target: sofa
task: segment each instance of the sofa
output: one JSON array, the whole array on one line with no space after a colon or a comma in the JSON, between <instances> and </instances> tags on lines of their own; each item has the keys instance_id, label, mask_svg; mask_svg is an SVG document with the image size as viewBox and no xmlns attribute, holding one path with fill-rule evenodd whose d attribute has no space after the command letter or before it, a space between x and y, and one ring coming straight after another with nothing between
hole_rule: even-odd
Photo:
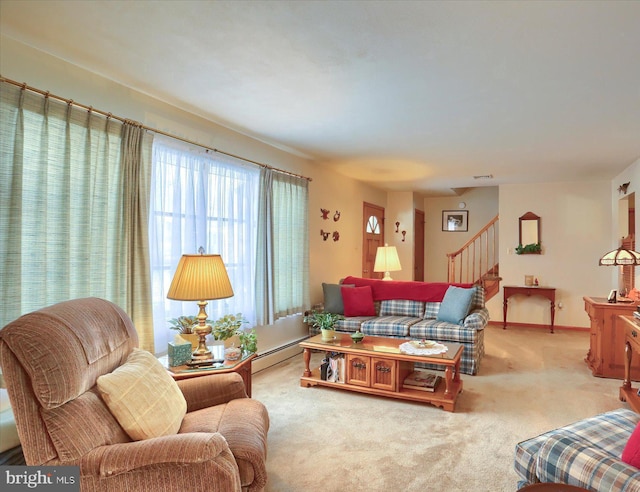
<instances>
[{"instance_id":1,"label":"sofa","mask_svg":"<svg viewBox=\"0 0 640 492\"><path fill-rule=\"evenodd\" d=\"M266 459L269 418L267 409L261 402L247 397L242 377L238 373L216 374L175 381L154 355L137 347L138 337L131 319L120 307L103 299L87 298L62 302L22 316L0 330L0 361L26 464L33 466L76 466L79 470L80 487L83 492L117 490L158 492L182 490L217 491L261 491L267 483Z\"/></svg>"},{"instance_id":2,"label":"sofa","mask_svg":"<svg viewBox=\"0 0 640 492\"><path fill-rule=\"evenodd\" d=\"M351 333L359 330L365 335L459 343L463 345L460 371L472 375L477 374L484 351L484 330L489 320L489 313L485 306L484 290L481 285L399 281L387 281L349 276L334 284L323 283L324 304L323 310L345 316L335 326L336 331ZM418 363L419 367L438 369L442 367ZM310 334L317 334L319 330L310 325Z\"/></svg>"},{"instance_id":3,"label":"sofa","mask_svg":"<svg viewBox=\"0 0 640 492\"><path fill-rule=\"evenodd\" d=\"M628 409L619 409L588 418L545 433L516 444L514 468L521 479L518 483L518 489L534 483L543 482L559 483L576 486L593 491L640 492L640 470L636 466L640 466L640 442L640 415ZM633 461L634 455L636 467L624 461Z\"/></svg>"}]
</instances>

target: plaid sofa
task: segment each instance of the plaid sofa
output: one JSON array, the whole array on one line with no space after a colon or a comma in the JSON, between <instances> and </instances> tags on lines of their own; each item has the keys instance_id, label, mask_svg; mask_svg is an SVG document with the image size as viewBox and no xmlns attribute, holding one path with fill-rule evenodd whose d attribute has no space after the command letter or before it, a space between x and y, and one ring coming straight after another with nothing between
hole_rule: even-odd
<instances>
[{"instance_id":1,"label":"plaid sofa","mask_svg":"<svg viewBox=\"0 0 640 492\"><path fill-rule=\"evenodd\" d=\"M640 415L628 409L618 409L579 421L516 444L514 468L517 474L522 480L518 482L518 489L535 482L551 482L572 485L595 491L640 492L640 470L621 461L622 452L631 434L640 420Z\"/></svg>"},{"instance_id":2,"label":"plaid sofa","mask_svg":"<svg viewBox=\"0 0 640 492\"><path fill-rule=\"evenodd\" d=\"M461 373L473 375L477 374L480 362L484 354L484 330L489 320L489 313L485 306L485 295L483 287L477 285L470 312L460 325L436 320L442 302L426 302L407 300L383 300L375 302L376 316L370 317L363 316L346 318L338 322L334 328L338 331L352 333L360 329L364 335L391 337L407 339L427 339L445 343L450 342L460 343L464 346L461 361ZM416 364L416 366L435 369L442 369L442 367L425 364ZM316 334L321 331L310 326L310 334Z\"/></svg>"}]
</instances>

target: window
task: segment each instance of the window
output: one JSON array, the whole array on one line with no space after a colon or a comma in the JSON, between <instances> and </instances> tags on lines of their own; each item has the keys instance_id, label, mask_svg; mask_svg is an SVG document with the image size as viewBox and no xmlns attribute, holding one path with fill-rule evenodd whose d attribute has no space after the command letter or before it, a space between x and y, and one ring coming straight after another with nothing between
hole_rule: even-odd
<instances>
[{"instance_id":1,"label":"window","mask_svg":"<svg viewBox=\"0 0 640 492\"><path fill-rule=\"evenodd\" d=\"M196 254L201 245L207 253L222 255L234 292L234 297L208 302L207 311L209 319L215 320L225 314L241 313L251 324L255 324L255 267L259 168L239 160L219 154L213 154L168 139L157 137L154 141L149 230L155 339L157 350L162 351L174 334L168 327L167 320L183 315L196 315L198 310L195 302L180 302L167 299L166 295L181 254Z\"/></svg>"},{"instance_id":2,"label":"window","mask_svg":"<svg viewBox=\"0 0 640 492\"><path fill-rule=\"evenodd\" d=\"M367 222L366 231L368 233L376 234L380 234L380 226L378 220L376 216L372 215L373 216L370 216Z\"/></svg>"}]
</instances>

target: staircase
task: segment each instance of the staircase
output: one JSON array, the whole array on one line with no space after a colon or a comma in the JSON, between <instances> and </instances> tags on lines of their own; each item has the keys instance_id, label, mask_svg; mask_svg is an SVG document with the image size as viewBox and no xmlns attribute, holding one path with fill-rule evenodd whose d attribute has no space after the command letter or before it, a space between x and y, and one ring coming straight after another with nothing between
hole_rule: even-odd
<instances>
[{"instance_id":1,"label":"staircase","mask_svg":"<svg viewBox=\"0 0 640 492\"><path fill-rule=\"evenodd\" d=\"M484 287L486 301L498 294L501 279L499 275L498 250L499 216L496 216L462 247L453 253L448 253L448 281L460 283L480 283Z\"/></svg>"}]
</instances>

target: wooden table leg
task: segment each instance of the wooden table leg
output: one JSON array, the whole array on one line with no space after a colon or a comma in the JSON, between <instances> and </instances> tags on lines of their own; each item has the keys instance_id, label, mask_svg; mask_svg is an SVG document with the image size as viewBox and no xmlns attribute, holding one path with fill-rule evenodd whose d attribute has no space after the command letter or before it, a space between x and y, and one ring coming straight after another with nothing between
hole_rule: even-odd
<instances>
[{"instance_id":1,"label":"wooden table leg","mask_svg":"<svg viewBox=\"0 0 640 492\"><path fill-rule=\"evenodd\" d=\"M555 311L555 302L553 301L551 301L550 314L551 312L551 322L550 331L553 335L554 331L554 327Z\"/></svg>"},{"instance_id":2,"label":"wooden table leg","mask_svg":"<svg viewBox=\"0 0 640 492\"><path fill-rule=\"evenodd\" d=\"M304 377L310 377L312 374L310 370L310 365L311 353L310 349L304 347L303 354L305 365L305 370L303 374Z\"/></svg>"},{"instance_id":3,"label":"wooden table leg","mask_svg":"<svg viewBox=\"0 0 640 492\"><path fill-rule=\"evenodd\" d=\"M508 298L506 297L504 297L503 306L503 329L506 329L507 321L507 314L508 302Z\"/></svg>"},{"instance_id":4,"label":"wooden table leg","mask_svg":"<svg viewBox=\"0 0 640 492\"><path fill-rule=\"evenodd\" d=\"M451 391L453 384L453 371L451 367L452 366L446 366L445 371L445 383L446 383L444 395L446 397L451 397L453 396L453 392Z\"/></svg>"}]
</instances>

